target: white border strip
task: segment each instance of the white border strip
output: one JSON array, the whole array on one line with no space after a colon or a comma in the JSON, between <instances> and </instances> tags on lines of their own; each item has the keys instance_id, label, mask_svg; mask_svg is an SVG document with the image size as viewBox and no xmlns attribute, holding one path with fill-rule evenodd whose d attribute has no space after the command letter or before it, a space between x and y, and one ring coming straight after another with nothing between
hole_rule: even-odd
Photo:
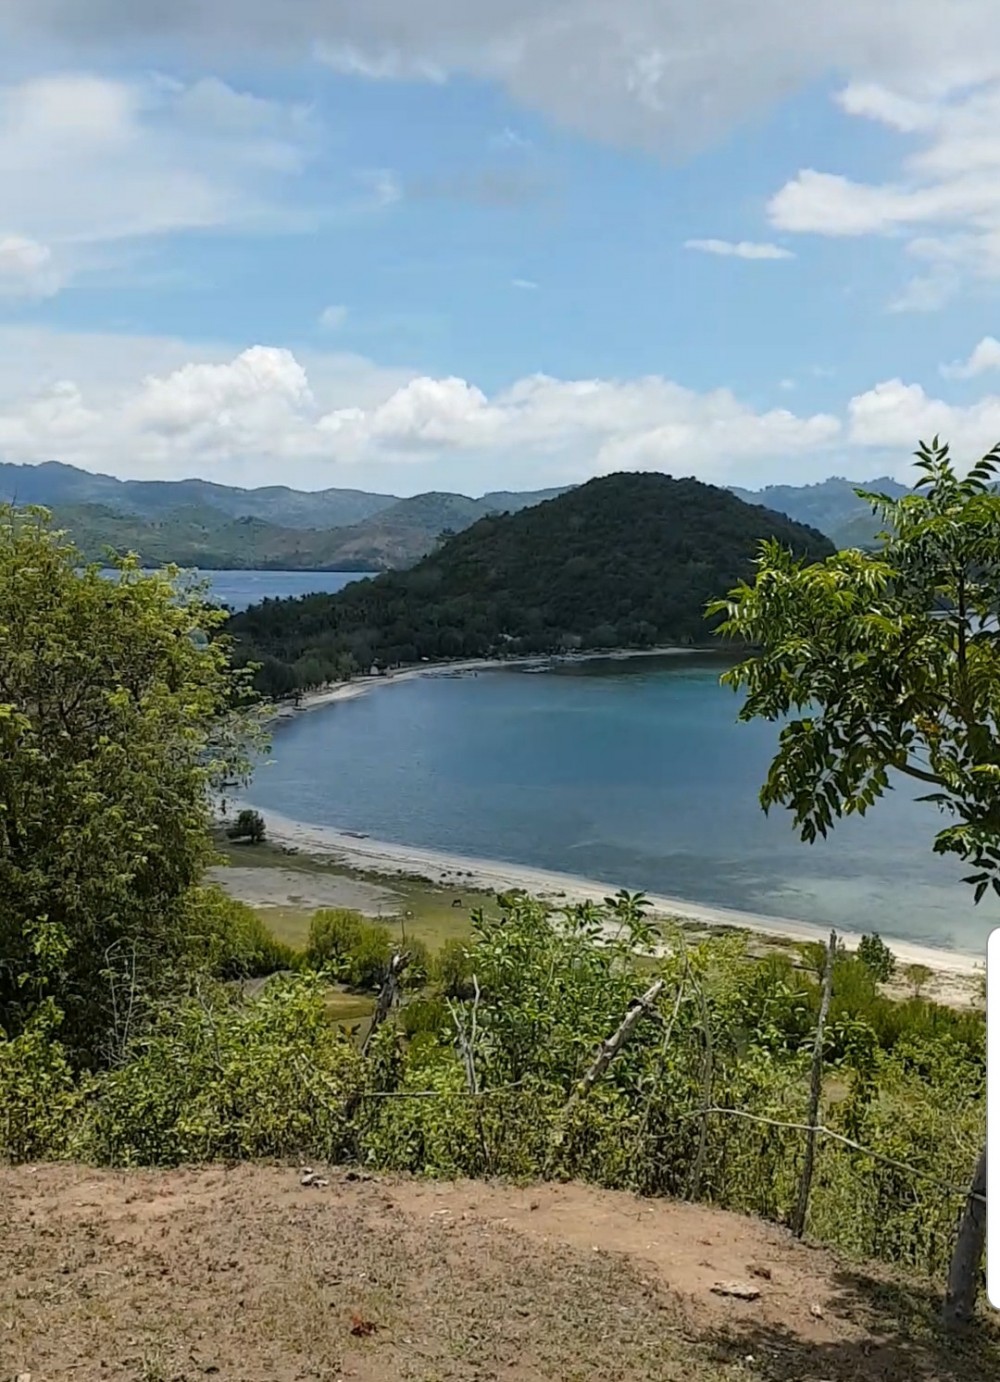
<instances>
[{"instance_id":1,"label":"white border strip","mask_svg":"<svg viewBox=\"0 0 1000 1382\"><path fill-rule=\"evenodd\" d=\"M996 1186L1000 1195L1000 927L990 934L987 951L987 1006L988 1024L987 1047L988 1109L987 1164L987 1187ZM1000 1310L1000 1200L990 1201L987 1192L987 1294L990 1304Z\"/></svg>"}]
</instances>

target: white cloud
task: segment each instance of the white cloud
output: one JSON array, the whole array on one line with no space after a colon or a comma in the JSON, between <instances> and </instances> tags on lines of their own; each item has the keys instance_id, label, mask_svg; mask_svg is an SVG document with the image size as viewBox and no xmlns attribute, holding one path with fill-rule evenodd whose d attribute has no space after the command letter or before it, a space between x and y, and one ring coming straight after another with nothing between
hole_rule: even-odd
<instances>
[{"instance_id":1,"label":"white cloud","mask_svg":"<svg viewBox=\"0 0 1000 1382\"><path fill-rule=\"evenodd\" d=\"M779 387L784 391L794 391L797 387L797 383L795 379L791 378L784 378L779 381Z\"/></svg>"},{"instance_id":2,"label":"white cloud","mask_svg":"<svg viewBox=\"0 0 1000 1382\"><path fill-rule=\"evenodd\" d=\"M282 62L319 50L336 69L373 80L438 80L452 73L498 81L513 98L585 133L606 140L643 145L665 156L696 150L758 111L835 72L849 74L854 108L876 109L898 128L914 127L924 102L1000 73L1000 43L994 0L841 0L758 0L751 5L728 0L585 0L427 0L384 0L373 6L343 0L217 0L210 4L141 5L132 0L107 0L82 8L77 0L4 0L0 22L0 48L20 52L31 38L63 52L110 53L115 61L156 44L180 49L202 61L223 56L237 65L251 58ZM895 93L893 103L871 93L874 88Z\"/></svg>"},{"instance_id":3,"label":"white cloud","mask_svg":"<svg viewBox=\"0 0 1000 1382\"><path fill-rule=\"evenodd\" d=\"M1000 440L1000 393L988 393L963 407L932 396L918 383L891 378L853 396L836 412L798 413L787 407L757 410L725 388L700 392L659 376L625 379L564 379L531 374L491 393L467 379L380 366L357 355L258 345L243 349L222 343L196 345L168 338L92 335L0 326L0 456L26 462L55 458L94 470L141 477L174 478L195 474L233 484L287 483L309 489L339 484L407 494L429 489L482 490L568 483L619 469L651 469L754 487L769 482L810 482L834 473L909 475L916 443L938 434L950 442L960 465L972 461ZM987 337L960 368L1000 363L999 345Z\"/></svg>"},{"instance_id":4,"label":"white cloud","mask_svg":"<svg viewBox=\"0 0 1000 1382\"><path fill-rule=\"evenodd\" d=\"M538 289L539 285L536 281L520 277L516 277L511 280L511 285L518 289L526 291L534 291Z\"/></svg>"},{"instance_id":5,"label":"white cloud","mask_svg":"<svg viewBox=\"0 0 1000 1382\"><path fill-rule=\"evenodd\" d=\"M964 467L1000 442L1000 395L987 395L964 408L928 396L920 385L893 379L851 399L848 406L848 439L850 443L866 447L912 452L918 440L929 440L936 434L949 443L956 460Z\"/></svg>"},{"instance_id":6,"label":"white cloud","mask_svg":"<svg viewBox=\"0 0 1000 1382\"><path fill-rule=\"evenodd\" d=\"M687 249L719 256L735 257L747 260L781 260L793 258L793 253L786 248L770 243L744 241L732 242L720 239L688 239L683 246Z\"/></svg>"},{"instance_id":7,"label":"white cloud","mask_svg":"<svg viewBox=\"0 0 1000 1382\"><path fill-rule=\"evenodd\" d=\"M481 489L576 480L622 467L664 469L719 479L748 478L742 467L760 465L762 478L791 459L826 468L827 449L841 431L838 419L825 413L799 417L784 409L758 413L726 389L700 393L663 378L566 380L533 374L489 395L471 380L384 369L359 357L258 345L245 350L150 338L72 335L0 326L0 456L21 462L55 458L100 471L162 477L200 474L231 483L291 483L313 488L337 483L412 492L430 488Z\"/></svg>"},{"instance_id":8,"label":"white cloud","mask_svg":"<svg viewBox=\"0 0 1000 1382\"><path fill-rule=\"evenodd\" d=\"M7 294L16 279L24 292L50 296L68 279L107 257L100 247L178 231L215 227L264 228L290 223L290 214L277 192L305 166L314 138L312 119L305 107L262 100L209 78L186 84L162 77L127 80L66 72L0 86L0 181L3 187L0 232L0 279Z\"/></svg>"},{"instance_id":9,"label":"white cloud","mask_svg":"<svg viewBox=\"0 0 1000 1382\"><path fill-rule=\"evenodd\" d=\"M943 377L957 379L971 379L989 371L1000 370L1000 341L991 336L985 336L974 348L967 360L942 365L939 370Z\"/></svg>"},{"instance_id":10,"label":"white cloud","mask_svg":"<svg viewBox=\"0 0 1000 1382\"><path fill-rule=\"evenodd\" d=\"M319 325L326 330L337 330L345 324L349 314L348 308L341 304L332 304L324 308L319 317Z\"/></svg>"},{"instance_id":11,"label":"white cloud","mask_svg":"<svg viewBox=\"0 0 1000 1382\"><path fill-rule=\"evenodd\" d=\"M902 159L897 177L881 182L861 183L839 173L803 169L771 198L768 209L772 224L785 231L837 237L903 237L906 252L924 267L889 305L895 310L935 310L946 304L970 279L1000 281L1000 78L993 72L990 80L951 92L939 92L917 100L878 84L850 85L837 98L847 114L875 120L920 141Z\"/></svg>"},{"instance_id":12,"label":"white cloud","mask_svg":"<svg viewBox=\"0 0 1000 1382\"><path fill-rule=\"evenodd\" d=\"M53 296L59 289L62 280L55 266L50 248L26 237L14 235L0 236L0 298L43 298Z\"/></svg>"}]
</instances>

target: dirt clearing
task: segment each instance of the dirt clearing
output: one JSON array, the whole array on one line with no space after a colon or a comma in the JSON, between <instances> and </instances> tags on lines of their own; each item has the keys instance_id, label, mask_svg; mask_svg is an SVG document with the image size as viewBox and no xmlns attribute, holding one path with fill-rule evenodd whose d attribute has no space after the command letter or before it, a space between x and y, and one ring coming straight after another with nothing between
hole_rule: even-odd
<instances>
[{"instance_id":1,"label":"dirt clearing","mask_svg":"<svg viewBox=\"0 0 1000 1382\"><path fill-rule=\"evenodd\" d=\"M962 1346L939 1344L933 1332L934 1293L847 1266L761 1222L707 1209L571 1185L516 1188L491 1184L418 1182L315 1169L321 1181L305 1187L295 1169L246 1166L153 1173L108 1173L73 1167L0 1169L0 1382L30 1373L32 1382L97 1379L107 1382L189 1382L209 1376L224 1382L541 1382L708 1382L719 1378L781 1382L968 1382L1000 1375L998 1339L985 1322Z\"/></svg>"}]
</instances>

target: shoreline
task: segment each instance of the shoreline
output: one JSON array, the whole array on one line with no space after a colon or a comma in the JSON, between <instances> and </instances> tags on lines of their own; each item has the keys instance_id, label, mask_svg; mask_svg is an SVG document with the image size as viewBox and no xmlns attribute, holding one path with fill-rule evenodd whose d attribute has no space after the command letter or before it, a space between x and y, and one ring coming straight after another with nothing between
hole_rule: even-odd
<instances>
[{"instance_id":1,"label":"shoreline","mask_svg":"<svg viewBox=\"0 0 1000 1382\"><path fill-rule=\"evenodd\" d=\"M264 815L270 841L315 856L322 856L351 871L423 878L437 886L492 892L520 889L538 899L557 903L600 902L614 891L614 885L572 874L373 839L332 827L293 820L255 805L251 799L228 801L233 815L242 807L253 807ZM648 893L653 916L741 930L786 941L827 941L832 926L741 911ZM936 947L882 935L900 965L921 964L938 973L969 977L985 970L985 955ZM850 950L855 949L863 933L837 929L838 936Z\"/></svg>"},{"instance_id":2,"label":"shoreline","mask_svg":"<svg viewBox=\"0 0 1000 1382\"><path fill-rule=\"evenodd\" d=\"M537 655L505 659L493 658L469 659L414 665L377 675L364 675L326 687L303 693L297 702L292 697L271 702L264 717L265 723L289 721L306 712L353 699L375 689L427 677L455 677L507 668L544 668L552 666L595 661L621 661L644 658L700 655L715 655L717 649L680 646L662 646L648 649L627 649L593 652Z\"/></svg>"}]
</instances>

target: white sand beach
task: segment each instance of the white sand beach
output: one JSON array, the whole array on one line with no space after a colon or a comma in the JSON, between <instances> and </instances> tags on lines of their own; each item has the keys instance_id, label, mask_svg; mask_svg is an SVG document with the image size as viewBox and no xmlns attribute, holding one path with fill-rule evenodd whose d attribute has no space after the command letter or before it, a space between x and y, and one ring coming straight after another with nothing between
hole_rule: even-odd
<instances>
[{"instance_id":1,"label":"white sand beach","mask_svg":"<svg viewBox=\"0 0 1000 1382\"><path fill-rule=\"evenodd\" d=\"M616 889L606 883L583 877L495 860L489 860L382 841L324 826L295 821L267 810L265 814L269 839L307 855L326 858L344 868L371 875L420 877L440 886L493 892L521 889L531 896L554 902L601 901ZM658 894L648 894L651 907L658 917L754 931L765 936L801 941L826 941L830 928L812 923L704 905ZM971 978L984 969L985 956L912 943L884 935L900 965L921 964L938 973ZM849 949L861 940L861 933L837 931ZM229 802L230 816L253 801Z\"/></svg>"}]
</instances>

